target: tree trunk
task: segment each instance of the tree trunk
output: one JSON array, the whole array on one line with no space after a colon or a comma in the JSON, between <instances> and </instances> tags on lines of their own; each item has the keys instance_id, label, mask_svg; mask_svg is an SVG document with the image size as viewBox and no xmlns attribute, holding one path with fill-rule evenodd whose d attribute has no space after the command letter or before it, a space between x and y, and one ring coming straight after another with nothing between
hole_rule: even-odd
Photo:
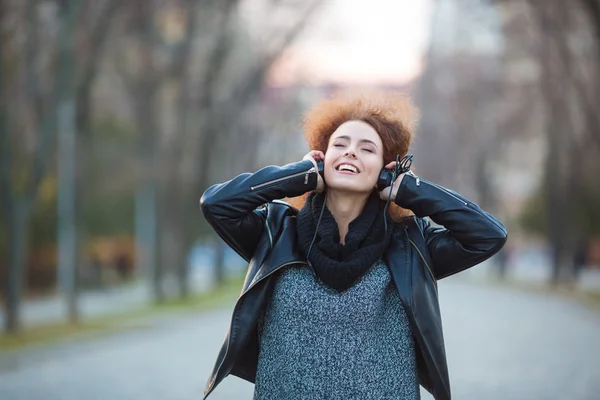
<instances>
[{"instance_id":1,"label":"tree trunk","mask_svg":"<svg viewBox=\"0 0 600 400\"><path fill-rule=\"evenodd\" d=\"M26 268L27 260L30 207L27 201L20 201L12 207L5 207L5 217L8 222L10 235L7 245L7 254L6 261L7 275L5 291L5 331L12 334L16 333L21 329L21 324L19 311L22 296L23 280L23 272Z\"/></svg>"},{"instance_id":2,"label":"tree trunk","mask_svg":"<svg viewBox=\"0 0 600 400\"><path fill-rule=\"evenodd\" d=\"M596 0L581 0L584 8L587 12L591 26L594 32L595 39L597 51L597 56L600 61L600 1Z\"/></svg>"},{"instance_id":3,"label":"tree trunk","mask_svg":"<svg viewBox=\"0 0 600 400\"><path fill-rule=\"evenodd\" d=\"M87 161L90 155L91 126L92 110L92 92L106 46L106 42L114 16L123 2L119 0L108 0L90 35L90 54L80 71L76 89L77 97L75 122L79 145L77 151L76 160L77 170L75 176L75 187L78 194L76 198L76 210L75 221L76 231L79 232L78 242L83 244L78 247L77 258L77 265L82 266L85 260L84 246L87 240L87 232L83 216L85 200L87 170L86 172ZM101 274L98 281L101 285Z\"/></svg>"},{"instance_id":4,"label":"tree trunk","mask_svg":"<svg viewBox=\"0 0 600 400\"><path fill-rule=\"evenodd\" d=\"M168 172L167 183L173 190L168 190L173 206L168 208L165 213L165 218L169 220L168 224L173 233L174 240L172 244L173 248L172 262L174 266L177 279L179 298L186 299L189 295L189 275L187 258L192 242L185 225L185 217L188 210L189 199L194 192L190 187L186 178L185 164L184 157L180 156L186 152L185 146L189 142L190 126L188 122L191 110L189 96L191 84L189 69L193 40L195 36L198 24L198 13L194 2L189 0L186 4L189 17L187 22L184 42L180 44L181 50L178 54L171 72L171 78L176 80L178 84L176 110L176 135L179 139L167 145L167 168Z\"/></svg>"},{"instance_id":5,"label":"tree trunk","mask_svg":"<svg viewBox=\"0 0 600 400\"><path fill-rule=\"evenodd\" d=\"M162 284L163 275L161 266L156 257L157 251L157 189L154 163L156 159L155 154L155 131L156 127L155 120L155 89L150 89L141 97L137 115L139 142L139 150L140 168L138 185L135 198L135 226L136 248L136 270L141 271L146 271L146 276L150 279L152 290L152 297L155 302L162 302L166 299Z\"/></svg>"},{"instance_id":6,"label":"tree trunk","mask_svg":"<svg viewBox=\"0 0 600 400\"><path fill-rule=\"evenodd\" d=\"M69 322L74 322L78 321L77 297L77 248L76 207L75 174L76 163L75 159L76 139L74 122L74 100L68 99L63 101L58 110L59 114L58 124L59 134L58 165L59 182L58 187L58 242L59 252L58 256L59 276L59 285L66 298Z\"/></svg>"},{"instance_id":7,"label":"tree trunk","mask_svg":"<svg viewBox=\"0 0 600 400\"><path fill-rule=\"evenodd\" d=\"M186 300L189 296L190 291L189 278L189 269L187 261L187 255L190 249L188 247L183 234L176 244L175 255L175 259L177 271L177 279L180 298ZM179 232L183 232L183 224L178 224L175 229Z\"/></svg>"},{"instance_id":8,"label":"tree trunk","mask_svg":"<svg viewBox=\"0 0 600 400\"><path fill-rule=\"evenodd\" d=\"M25 263L28 221L27 204L15 198L11 189L12 169L12 162L8 124L8 113L6 100L5 69L6 63L5 58L4 37L0 37L0 97L0 147L0 204L2 208L3 224L8 237L5 246L4 273L4 295L5 323L4 329L7 333L14 334L20 330L20 318L19 311L22 283L21 278ZM0 3L0 21L3 21L4 11L4 4Z\"/></svg>"},{"instance_id":9,"label":"tree trunk","mask_svg":"<svg viewBox=\"0 0 600 400\"><path fill-rule=\"evenodd\" d=\"M139 183L136 190L135 203L135 226L136 248L136 270L140 272L145 271L145 275L149 278L152 283L152 296L155 301L160 302L164 299L160 276L157 266L155 254L156 247L156 189L154 183L146 179Z\"/></svg>"},{"instance_id":10,"label":"tree trunk","mask_svg":"<svg viewBox=\"0 0 600 400\"><path fill-rule=\"evenodd\" d=\"M168 191L171 205L164 214L166 234L170 235L171 241L171 255L170 262L174 267L177 280L178 290L178 294L181 299L188 298L190 290L187 257L191 247L192 241L189 236L185 221L186 212L192 209L189 199L192 195L190 188L185 185L183 174L177 174L178 169L174 169L172 190ZM177 160L172 161L178 164Z\"/></svg>"},{"instance_id":11,"label":"tree trunk","mask_svg":"<svg viewBox=\"0 0 600 400\"><path fill-rule=\"evenodd\" d=\"M175 265L177 277L179 296L182 299L186 299L189 294L189 273L187 261L187 255L190 250L190 246L192 242L189 237L188 231L185 226L185 213L188 209L189 199L194 191L189 187L184 168L185 165L183 161L176 158L177 154L172 154L169 161L173 163L173 173L177 176L173 179L177 188L173 192L175 206L169 210L173 230L179 233L179 241L175 244L177 247L175 251ZM182 143L187 143L187 139L190 127L188 123L189 113L190 108L187 93L189 85L189 75L185 70L180 76L178 98L178 116L177 120L178 124L177 128L179 137Z\"/></svg>"},{"instance_id":12,"label":"tree trunk","mask_svg":"<svg viewBox=\"0 0 600 400\"><path fill-rule=\"evenodd\" d=\"M76 19L80 3L74 0L66 0L61 7L61 30L59 38L59 59L56 84L58 101L57 114L58 154L58 257L59 285L66 298L68 320L73 323L79 320L77 302L77 280L78 236L76 222L76 182L75 178L76 164L76 99L74 76L76 59L75 54L75 41Z\"/></svg>"},{"instance_id":13,"label":"tree trunk","mask_svg":"<svg viewBox=\"0 0 600 400\"><path fill-rule=\"evenodd\" d=\"M215 245L215 259L214 261L215 283L218 287L223 284L225 280L225 265L224 260L226 245L220 238L218 238Z\"/></svg>"},{"instance_id":14,"label":"tree trunk","mask_svg":"<svg viewBox=\"0 0 600 400\"><path fill-rule=\"evenodd\" d=\"M565 131L568 131L567 120L565 113L569 111L564 102L568 100L567 95L565 78L561 73L557 46L553 39L554 33L553 8L536 5L532 5L532 10L538 20L540 36L540 47L539 60L542 72L541 91L545 105L545 129L547 149L544 172L544 195L548 243L551 248L551 283L555 285L562 283L566 275L564 270L569 236L569 207L567 199L569 158L570 154L569 148L564 146L565 138Z\"/></svg>"}]
</instances>

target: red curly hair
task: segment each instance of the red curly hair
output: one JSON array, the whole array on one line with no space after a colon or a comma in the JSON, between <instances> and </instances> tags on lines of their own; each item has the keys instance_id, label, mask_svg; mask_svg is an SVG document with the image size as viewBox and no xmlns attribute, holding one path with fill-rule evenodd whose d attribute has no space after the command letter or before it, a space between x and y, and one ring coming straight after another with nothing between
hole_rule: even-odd
<instances>
[{"instance_id":1,"label":"red curly hair","mask_svg":"<svg viewBox=\"0 0 600 400\"><path fill-rule=\"evenodd\" d=\"M306 113L304 120L305 137L311 150L319 150L325 153L328 147L330 137L339 126L348 121L359 120L367 123L375 129L381 138L384 149L383 161L385 165L396 159L398 153L401 158L407 154L413 139L415 127L419 117L419 112L406 95L398 93L384 91L356 92L346 91L338 93L331 98L318 103ZM398 221L412 213L390 202L388 213L393 220ZM298 208L302 207L308 194L299 198L291 199L290 203Z\"/></svg>"}]
</instances>

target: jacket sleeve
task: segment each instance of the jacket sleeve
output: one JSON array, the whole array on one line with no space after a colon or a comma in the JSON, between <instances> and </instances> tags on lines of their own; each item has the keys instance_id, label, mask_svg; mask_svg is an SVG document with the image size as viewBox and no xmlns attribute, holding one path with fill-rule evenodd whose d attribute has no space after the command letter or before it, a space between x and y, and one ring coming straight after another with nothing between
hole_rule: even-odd
<instances>
[{"instance_id":1,"label":"jacket sleeve","mask_svg":"<svg viewBox=\"0 0 600 400\"><path fill-rule=\"evenodd\" d=\"M434 274L438 280L469 268L489 258L503 247L507 239L507 232L505 228L498 220L475 204L455 192L417 177L411 174L405 174L397 193L395 203L414 212L416 216L421 218L424 237L433 262ZM434 227L423 217L428 217L441 227Z\"/></svg>"},{"instance_id":2,"label":"jacket sleeve","mask_svg":"<svg viewBox=\"0 0 600 400\"><path fill-rule=\"evenodd\" d=\"M251 259L265 226L267 208L261 206L274 200L286 197L293 197L301 195L317 187L317 173L312 162L308 159L298 162L282 166L267 166L255 173L244 173L227 182L211 186L203 194L200 200L200 206L206 220L223 240L242 257L247 261Z\"/></svg>"}]
</instances>

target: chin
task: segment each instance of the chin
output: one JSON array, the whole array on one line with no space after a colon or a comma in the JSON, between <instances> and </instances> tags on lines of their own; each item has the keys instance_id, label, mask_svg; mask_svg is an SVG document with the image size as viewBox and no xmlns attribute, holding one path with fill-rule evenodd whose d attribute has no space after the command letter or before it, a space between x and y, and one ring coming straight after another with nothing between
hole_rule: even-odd
<instances>
[{"instance_id":1,"label":"chin","mask_svg":"<svg viewBox=\"0 0 600 400\"><path fill-rule=\"evenodd\" d=\"M332 184L328 185L328 189L339 191L359 193L368 193L372 192L373 185L363 185L352 182L332 182Z\"/></svg>"}]
</instances>

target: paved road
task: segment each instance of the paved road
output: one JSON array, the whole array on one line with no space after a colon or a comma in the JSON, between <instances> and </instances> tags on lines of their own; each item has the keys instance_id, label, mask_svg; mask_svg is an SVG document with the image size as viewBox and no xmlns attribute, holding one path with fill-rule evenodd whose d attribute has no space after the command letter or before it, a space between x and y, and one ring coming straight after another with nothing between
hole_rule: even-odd
<instances>
[{"instance_id":1,"label":"paved road","mask_svg":"<svg viewBox=\"0 0 600 400\"><path fill-rule=\"evenodd\" d=\"M440 290L454 399L600 400L600 317L596 311L592 311L566 299L490 286L478 286L458 279L440 282ZM31 351L18 357L0 356L0 400L74 400L199 399L230 317L228 312L215 312L208 315L166 318L155 323L153 327L92 341L67 344L52 349ZM252 385L235 377L228 377L209 399L252 399ZM432 399L428 394L422 399Z\"/></svg>"}]
</instances>

